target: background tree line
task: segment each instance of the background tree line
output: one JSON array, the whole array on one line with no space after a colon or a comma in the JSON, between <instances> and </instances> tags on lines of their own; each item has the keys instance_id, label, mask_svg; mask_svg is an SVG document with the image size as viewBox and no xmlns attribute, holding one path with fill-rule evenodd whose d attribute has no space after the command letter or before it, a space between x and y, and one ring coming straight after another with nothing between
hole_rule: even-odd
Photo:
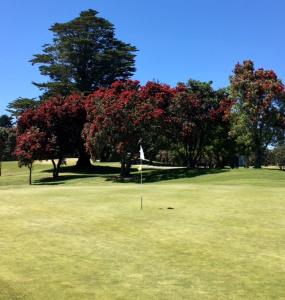
<instances>
[{"instance_id":1,"label":"background tree line","mask_svg":"<svg viewBox=\"0 0 285 300\"><path fill-rule=\"evenodd\" d=\"M272 151L267 149L283 149L285 120L284 107L284 85L272 70L255 69L253 61L246 61L236 65L230 79L229 88L214 90L211 82L202 82L194 80L178 84L174 87L156 82L149 82L143 86L137 81L129 79L135 71L135 47L116 38L114 26L107 20L99 17L95 10L82 11L80 16L66 23L56 23L50 29L53 34L52 42L43 46L43 52L34 56L30 63L38 65L41 73L50 79L44 83L33 83L43 91L39 99L19 98L9 103L7 110L11 116L3 115L0 119L0 151L1 159L13 159L16 153L20 165L28 166L31 172L34 160L52 159L54 169L53 177L57 179L61 165L68 156L78 157L77 168L90 168L90 158L104 160L119 160L121 164L121 176L129 176L132 163L136 161L140 143L144 146L147 157L150 161L190 167L213 167L238 166L238 155L244 155L248 166L252 165L257 168L269 162L268 153L280 157L284 151ZM16 132L17 130L17 145L15 149Z\"/></svg>"}]
</instances>

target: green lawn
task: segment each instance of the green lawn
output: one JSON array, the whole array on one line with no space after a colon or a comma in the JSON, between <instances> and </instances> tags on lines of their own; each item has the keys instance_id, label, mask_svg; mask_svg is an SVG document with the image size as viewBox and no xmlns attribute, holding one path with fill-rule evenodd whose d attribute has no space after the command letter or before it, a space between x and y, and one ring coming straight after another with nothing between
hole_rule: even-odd
<instances>
[{"instance_id":1,"label":"green lawn","mask_svg":"<svg viewBox=\"0 0 285 300\"><path fill-rule=\"evenodd\" d=\"M34 186L27 186L28 172L26 168L18 169L16 162L4 163L3 176L0 181L0 299L60 299L101 299L240 299L285 299L285 173L278 170L255 170L251 169L208 171L166 170L145 172L145 183L141 189L137 177L127 183L116 181L117 164L98 165L91 173L75 173L69 165L65 168L62 179L56 182L50 180L49 164L37 165L34 170ZM140 211L140 196L143 192L144 210Z\"/></svg>"}]
</instances>

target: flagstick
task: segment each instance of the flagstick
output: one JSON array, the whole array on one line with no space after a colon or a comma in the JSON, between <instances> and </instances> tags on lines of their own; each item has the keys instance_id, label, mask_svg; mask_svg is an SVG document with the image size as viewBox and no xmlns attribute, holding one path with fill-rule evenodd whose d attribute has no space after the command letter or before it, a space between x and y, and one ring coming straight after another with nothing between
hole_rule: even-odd
<instances>
[{"instance_id":1,"label":"flagstick","mask_svg":"<svg viewBox=\"0 0 285 300\"><path fill-rule=\"evenodd\" d=\"M143 201L142 192L142 188L141 190L141 210L143 210ZM142 187L142 159L140 159L141 167L141 189Z\"/></svg>"}]
</instances>

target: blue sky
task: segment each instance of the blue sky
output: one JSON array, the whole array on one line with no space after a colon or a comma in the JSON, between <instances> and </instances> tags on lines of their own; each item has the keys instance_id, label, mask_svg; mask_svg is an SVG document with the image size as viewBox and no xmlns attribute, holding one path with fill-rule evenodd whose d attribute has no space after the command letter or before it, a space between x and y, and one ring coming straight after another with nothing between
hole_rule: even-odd
<instances>
[{"instance_id":1,"label":"blue sky","mask_svg":"<svg viewBox=\"0 0 285 300\"><path fill-rule=\"evenodd\" d=\"M285 0L156 0L145 0L141 1L129 0L27 0L1 0L0 5L0 34L1 38L0 57L0 114L4 112L8 102L20 96L25 97L37 97L40 92L30 82L44 80L39 74L38 67L30 65L29 61L33 54L41 52L41 46L51 41L52 36L48 29L54 22L65 22L78 16L81 11L91 8L100 12L100 16L106 18L114 24L116 28L117 37L136 46L139 50L136 62L137 71L134 77L143 83L154 79L174 85L179 81L186 81L190 78L206 81L212 80L216 88L226 86L230 75L236 62L246 59L253 59L257 67L262 67L275 70L281 79L285 80L285 43L284 22Z\"/></svg>"}]
</instances>

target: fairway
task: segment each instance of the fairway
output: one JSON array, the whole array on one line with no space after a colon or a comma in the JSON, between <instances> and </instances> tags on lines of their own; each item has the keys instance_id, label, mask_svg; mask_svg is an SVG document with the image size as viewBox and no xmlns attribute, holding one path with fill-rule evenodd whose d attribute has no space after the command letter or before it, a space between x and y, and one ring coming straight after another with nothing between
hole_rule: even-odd
<instances>
[{"instance_id":1,"label":"fairway","mask_svg":"<svg viewBox=\"0 0 285 300\"><path fill-rule=\"evenodd\" d=\"M117 164L98 164L92 173L75 173L68 163L59 181L51 182L50 164L37 164L34 169L34 186L28 186L28 169L19 169L16 162L3 163L3 175L0 180L0 299L61 299L213 299L285 299L285 172L267 169L259 170L249 169L205 171L165 170L145 171L143 188L138 183L139 177L129 182L116 182L116 176L120 172ZM142 192L144 200L144 210L140 211L140 198Z\"/></svg>"}]
</instances>

